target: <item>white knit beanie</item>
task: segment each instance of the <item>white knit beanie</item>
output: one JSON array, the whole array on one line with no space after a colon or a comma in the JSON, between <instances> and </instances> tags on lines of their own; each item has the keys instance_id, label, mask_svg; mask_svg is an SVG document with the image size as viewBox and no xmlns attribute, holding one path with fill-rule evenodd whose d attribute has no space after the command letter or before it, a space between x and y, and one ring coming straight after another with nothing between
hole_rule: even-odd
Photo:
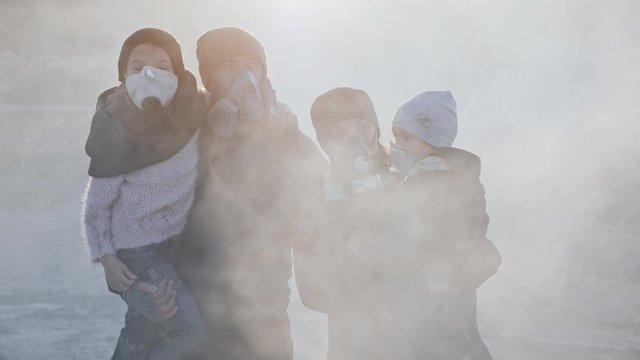
<instances>
[{"instance_id":1,"label":"white knit beanie","mask_svg":"<svg viewBox=\"0 0 640 360\"><path fill-rule=\"evenodd\" d=\"M402 104L396 113L393 120L392 126L403 129L425 141L435 147L448 147L452 146L457 134L458 127L457 122L456 103L450 91L429 91L420 93Z\"/></svg>"}]
</instances>

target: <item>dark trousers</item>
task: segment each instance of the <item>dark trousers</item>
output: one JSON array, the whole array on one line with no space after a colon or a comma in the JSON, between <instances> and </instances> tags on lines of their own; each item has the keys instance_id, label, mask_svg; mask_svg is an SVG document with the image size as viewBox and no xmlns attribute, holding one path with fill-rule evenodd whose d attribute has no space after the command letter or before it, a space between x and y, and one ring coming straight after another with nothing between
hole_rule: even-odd
<instances>
[{"instance_id":1,"label":"dark trousers","mask_svg":"<svg viewBox=\"0 0 640 360\"><path fill-rule=\"evenodd\" d=\"M199 353L204 332L204 328L198 308L191 293L176 274L173 267L169 261L173 240L169 239L163 242L133 249L122 249L117 251L117 257L138 277L133 285L125 291L119 294L126 303L128 307L125 319L125 325L122 329L112 360L139 359L190 359ZM151 294L143 292L136 287L139 281L149 282L157 286L163 279L174 280L178 307L178 311L174 317L166 321L161 320L157 311Z\"/></svg>"},{"instance_id":2,"label":"dark trousers","mask_svg":"<svg viewBox=\"0 0 640 360\"><path fill-rule=\"evenodd\" d=\"M463 297L458 301L455 307L464 323L470 340L471 360L492 360L492 357L488 349L482 339L479 330L477 320L477 293L475 290L473 293Z\"/></svg>"}]
</instances>

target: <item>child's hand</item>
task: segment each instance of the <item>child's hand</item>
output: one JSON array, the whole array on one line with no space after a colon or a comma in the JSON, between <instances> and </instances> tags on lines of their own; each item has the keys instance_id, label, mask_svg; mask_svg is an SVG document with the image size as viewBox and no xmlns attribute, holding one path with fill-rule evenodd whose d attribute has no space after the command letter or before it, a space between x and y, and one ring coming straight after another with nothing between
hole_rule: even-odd
<instances>
[{"instance_id":1,"label":"child's hand","mask_svg":"<svg viewBox=\"0 0 640 360\"><path fill-rule=\"evenodd\" d=\"M111 289L117 291L125 291L133 284L137 276L132 273L125 264L118 259L116 255L111 254L100 257L100 261L104 268L107 281L108 284Z\"/></svg>"}]
</instances>

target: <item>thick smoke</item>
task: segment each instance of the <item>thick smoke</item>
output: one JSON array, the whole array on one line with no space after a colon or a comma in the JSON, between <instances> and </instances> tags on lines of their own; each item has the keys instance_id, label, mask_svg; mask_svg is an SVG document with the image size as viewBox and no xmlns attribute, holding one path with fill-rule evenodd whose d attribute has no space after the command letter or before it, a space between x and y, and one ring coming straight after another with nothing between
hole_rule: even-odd
<instances>
[{"instance_id":1,"label":"thick smoke","mask_svg":"<svg viewBox=\"0 0 640 360\"><path fill-rule=\"evenodd\" d=\"M97 94L117 83L117 59L122 40L140 27L155 26L171 32L181 41L187 67L196 71L195 40L208 29L224 25L243 26L261 38L267 51L270 76L278 95L298 115L301 129L315 139L308 114L313 98L330 88L344 85L366 89L376 104L384 141L389 141L391 117L402 102L422 90L451 90L458 101L460 130L456 145L482 157L482 175L491 221L488 234L503 254L503 268L480 289L480 328L496 359L585 359L636 358L640 352L638 333L640 202L640 133L638 100L640 93L640 7L636 1L544 1L526 4L501 1L450 3L430 1L327 1L299 2L288 0L211 2L121 1L108 2L11 0L0 3L0 75L0 122L3 130L0 143L0 223L4 232L0 245L0 359L105 358L111 353L124 315L122 301L106 292L102 268L91 267L79 233L80 198L86 181L87 160L83 148ZM297 359L323 359L326 351L326 323L323 317L304 309L295 297L290 309Z\"/></svg>"}]
</instances>

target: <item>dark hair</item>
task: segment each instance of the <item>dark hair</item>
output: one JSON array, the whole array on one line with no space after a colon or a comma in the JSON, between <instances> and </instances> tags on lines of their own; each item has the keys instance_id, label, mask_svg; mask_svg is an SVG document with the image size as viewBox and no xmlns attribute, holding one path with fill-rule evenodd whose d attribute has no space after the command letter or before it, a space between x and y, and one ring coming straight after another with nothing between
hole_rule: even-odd
<instances>
[{"instance_id":1,"label":"dark hair","mask_svg":"<svg viewBox=\"0 0 640 360\"><path fill-rule=\"evenodd\" d=\"M164 49L171 60L175 73L179 77L185 72L185 68L182 56L181 46L177 40L170 34L162 30L154 28L143 28L130 35L124 42L122 46L118 62L118 71L119 81L124 82L126 74L126 69L129 56L131 51L139 44L148 43L158 46Z\"/></svg>"}]
</instances>

